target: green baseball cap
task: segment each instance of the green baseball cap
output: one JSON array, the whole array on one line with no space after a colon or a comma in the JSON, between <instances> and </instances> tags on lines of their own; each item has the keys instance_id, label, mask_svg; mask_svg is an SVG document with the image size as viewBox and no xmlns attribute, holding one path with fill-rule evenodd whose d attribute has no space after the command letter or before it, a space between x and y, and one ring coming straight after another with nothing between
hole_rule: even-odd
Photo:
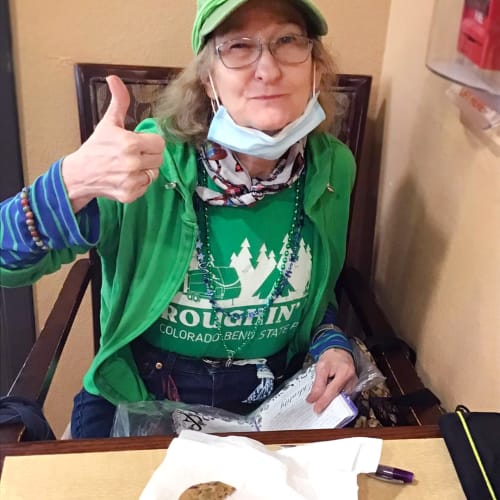
<instances>
[{"instance_id":1,"label":"green baseball cap","mask_svg":"<svg viewBox=\"0 0 500 500\"><path fill-rule=\"evenodd\" d=\"M215 29L238 8L249 0L197 0L197 11L192 33L192 46L195 53L198 53L204 45L207 37ZM310 31L309 35L320 36L327 34L328 28L326 21L316 6L309 0L288 0L290 4L296 7L303 15Z\"/></svg>"}]
</instances>

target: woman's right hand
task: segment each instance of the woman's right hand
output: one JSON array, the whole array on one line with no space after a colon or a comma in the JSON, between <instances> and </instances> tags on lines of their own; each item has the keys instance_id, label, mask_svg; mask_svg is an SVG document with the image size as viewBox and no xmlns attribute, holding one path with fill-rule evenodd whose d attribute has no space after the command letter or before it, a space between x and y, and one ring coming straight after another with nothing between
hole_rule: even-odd
<instances>
[{"instance_id":1,"label":"woman's right hand","mask_svg":"<svg viewBox=\"0 0 500 500\"><path fill-rule=\"evenodd\" d=\"M79 149L64 158L62 166L62 176L75 214L95 197L105 197L125 203L130 203L144 194L151 181L157 178L162 161L165 144L161 136L127 131L124 126L126 113L130 103L130 98L127 88L120 78L113 75L106 78L112 97L108 109L90 137Z\"/></svg>"}]
</instances>

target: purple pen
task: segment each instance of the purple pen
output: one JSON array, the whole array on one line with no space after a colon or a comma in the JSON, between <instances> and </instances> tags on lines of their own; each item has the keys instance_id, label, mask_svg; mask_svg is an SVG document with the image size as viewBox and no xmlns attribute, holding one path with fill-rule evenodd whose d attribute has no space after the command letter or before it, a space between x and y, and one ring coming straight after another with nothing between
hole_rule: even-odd
<instances>
[{"instance_id":1,"label":"purple pen","mask_svg":"<svg viewBox=\"0 0 500 500\"><path fill-rule=\"evenodd\" d=\"M412 472L401 469L398 468L380 464L374 474L369 474L373 477L379 479L397 483L410 483L413 481L414 475Z\"/></svg>"}]
</instances>

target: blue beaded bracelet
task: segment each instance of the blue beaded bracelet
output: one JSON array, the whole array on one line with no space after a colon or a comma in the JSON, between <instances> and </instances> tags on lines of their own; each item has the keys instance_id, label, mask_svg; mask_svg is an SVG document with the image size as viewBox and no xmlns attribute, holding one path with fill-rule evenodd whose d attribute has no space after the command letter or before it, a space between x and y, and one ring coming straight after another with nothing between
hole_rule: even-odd
<instances>
[{"instance_id":1,"label":"blue beaded bracelet","mask_svg":"<svg viewBox=\"0 0 500 500\"><path fill-rule=\"evenodd\" d=\"M35 218L29 203L29 187L24 187L21 191L20 195L22 208L25 216L25 220L29 231L33 240L38 248L44 251L48 251L49 247L43 242L37 229L35 223Z\"/></svg>"}]
</instances>

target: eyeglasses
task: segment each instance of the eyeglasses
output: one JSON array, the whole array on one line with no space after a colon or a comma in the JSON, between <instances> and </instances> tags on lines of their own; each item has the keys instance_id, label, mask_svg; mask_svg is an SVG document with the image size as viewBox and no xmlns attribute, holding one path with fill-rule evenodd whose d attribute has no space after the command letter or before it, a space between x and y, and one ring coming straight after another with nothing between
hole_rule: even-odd
<instances>
[{"instance_id":1,"label":"eyeglasses","mask_svg":"<svg viewBox=\"0 0 500 500\"><path fill-rule=\"evenodd\" d=\"M261 57L265 45L269 51L277 61L283 64L299 64L305 62L312 50L313 42L311 39L305 36L293 34L286 34L268 42L255 38L244 37L225 41L217 45L215 48L217 54L224 66L230 69L236 69L251 65Z\"/></svg>"}]
</instances>

